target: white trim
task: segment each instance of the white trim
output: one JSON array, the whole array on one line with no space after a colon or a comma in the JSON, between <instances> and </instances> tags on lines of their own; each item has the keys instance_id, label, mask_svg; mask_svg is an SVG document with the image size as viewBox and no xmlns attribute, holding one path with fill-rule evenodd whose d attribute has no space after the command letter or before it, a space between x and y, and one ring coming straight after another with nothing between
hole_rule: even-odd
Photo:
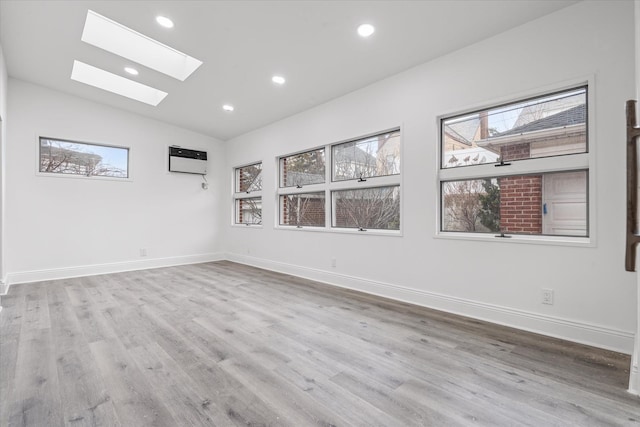
<instances>
[{"instance_id":1,"label":"white trim","mask_svg":"<svg viewBox=\"0 0 640 427\"><path fill-rule=\"evenodd\" d=\"M303 231L313 232L332 233L342 234L361 235L384 236L399 237L403 236L402 232L398 230L370 229L361 230L354 228L325 227L321 226L306 226L284 225L276 225L273 229L280 230L285 230L298 232Z\"/></svg>"},{"instance_id":2,"label":"white trim","mask_svg":"<svg viewBox=\"0 0 640 427\"><path fill-rule=\"evenodd\" d=\"M425 307L540 334L627 354L631 354L634 338L634 333L595 324L567 319L501 306L435 293L327 271L238 254L228 253L225 258L231 261L318 281L329 285L345 288Z\"/></svg>"},{"instance_id":3,"label":"white trim","mask_svg":"<svg viewBox=\"0 0 640 427\"><path fill-rule=\"evenodd\" d=\"M18 272L8 274L6 284L11 285L21 283L26 283L70 278L114 273L157 268L181 265L203 263L223 260L224 256L220 253L208 253L174 257L149 259L82 266L68 267L40 270Z\"/></svg>"},{"instance_id":4,"label":"white trim","mask_svg":"<svg viewBox=\"0 0 640 427\"><path fill-rule=\"evenodd\" d=\"M537 245L558 246L591 247L595 247L595 242L589 237L556 236L546 235L531 235L507 234L507 238L499 237L499 233L484 233L462 232L440 232L433 236L436 239L463 240L481 241L485 242L531 244Z\"/></svg>"},{"instance_id":5,"label":"white trim","mask_svg":"<svg viewBox=\"0 0 640 427\"><path fill-rule=\"evenodd\" d=\"M440 170L440 182L470 179L481 179L499 177L504 177L539 174L570 171L577 170L588 170L590 163L590 157L588 153L582 153L578 154L563 155L552 157L537 158L514 161L513 163L497 168L495 164L487 164L444 169Z\"/></svg>"},{"instance_id":6,"label":"white trim","mask_svg":"<svg viewBox=\"0 0 640 427\"><path fill-rule=\"evenodd\" d=\"M8 293L10 285L8 284L7 279L3 277L0 281L0 313L2 310L2 296L6 296Z\"/></svg>"}]
</instances>

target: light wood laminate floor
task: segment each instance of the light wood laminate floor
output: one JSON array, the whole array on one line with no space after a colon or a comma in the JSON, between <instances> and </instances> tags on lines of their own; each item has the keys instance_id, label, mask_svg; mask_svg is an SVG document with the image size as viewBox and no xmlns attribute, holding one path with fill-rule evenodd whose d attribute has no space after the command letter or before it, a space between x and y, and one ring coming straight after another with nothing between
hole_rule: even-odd
<instances>
[{"instance_id":1,"label":"light wood laminate floor","mask_svg":"<svg viewBox=\"0 0 640 427\"><path fill-rule=\"evenodd\" d=\"M640 425L640 400L626 392L630 357L557 340L228 262L219 262L12 286L2 303L5 307L0 314L0 426L364 426L570 426Z\"/></svg>"}]
</instances>

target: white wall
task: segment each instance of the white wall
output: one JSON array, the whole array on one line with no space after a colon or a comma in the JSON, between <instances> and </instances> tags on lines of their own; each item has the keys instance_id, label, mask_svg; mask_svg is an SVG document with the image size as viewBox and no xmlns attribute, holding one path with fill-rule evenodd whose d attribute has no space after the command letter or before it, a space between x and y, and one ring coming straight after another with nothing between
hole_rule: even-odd
<instances>
[{"instance_id":1,"label":"white wall","mask_svg":"<svg viewBox=\"0 0 640 427\"><path fill-rule=\"evenodd\" d=\"M230 195L232 167L253 161L264 160L263 228L231 227L230 201L227 211L226 248L230 259L286 272L551 335L630 353L635 329L636 275L624 272L625 176L625 153L624 100L634 96L634 2L581 2L581 3L380 82L309 111L227 142L226 191ZM434 239L438 196L436 187L438 130L436 116L563 86L567 82L588 79L593 79L595 122L590 137L590 146L595 152L595 194L595 247L581 247L520 244L503 240L488 242ZM402 125L403 141L403 237L344 234L275 229L276 156L393 127ZM541 305L541 288L555 289L555 305ZM330 258L337 258L337 268L330 268Z\"/></svg>"},{"instance_id":2,"label":"white wall","mask_svg":"<svg viewBox=\"0 0 640 427\"><path fill-rule=\"evenodd\" d=\"M8 75L2 47L0 44L0 295L6 291L6 282L4 265L5 253L5 247L4 243L5 239L5 186L6 182L5 177L5 159L7 112L7 103Z\"/></svg>"},{"instance_id":3,"label":"white wall","mask_svg":"<svg viewBox=\"0 0 640 427\"><path fill-rule=\"evenodd\" d=\"M10 283L218 259L222 248L220 238L220 197L224 163L224 145L215 139L162 123L14 79L9 79L8 106L12 121L7 129L6 200L6 245L6 265ZM37 136L43 136L130 147L132 181L123 181L37 175ZM172 144L209 151L209 191L201 188L202 176L172 173L167 172L168 146ZM140 257L140 248L147 248L147 257Z\"/></svg>"}]
</instances>

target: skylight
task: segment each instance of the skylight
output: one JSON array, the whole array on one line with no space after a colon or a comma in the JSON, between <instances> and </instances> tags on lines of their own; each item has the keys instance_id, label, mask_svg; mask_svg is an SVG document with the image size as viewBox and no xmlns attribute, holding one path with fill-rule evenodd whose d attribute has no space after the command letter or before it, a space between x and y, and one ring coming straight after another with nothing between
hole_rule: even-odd
<instances>
[{"instance_id":1,"label":"skylight","mask_svg":"<svg viewBox=\"0 0 640 427\"><path fill-rule=\"evenodd\" d=\"M72 71L71 79L89 85L123 96L154 106L157 106L168 94L162 91L140 83L75 60Z\"/></svg>"},{"instance_id":2,"label":"skylight","mask_svg":"<svg viewBox=\"0 0 640 427\"><path fill-rule=\"evenodd\" d=\"M85 24L81 40L95 46L175 78L182 82L193 73L203 62L185 54L92 11L88 10Z\"/></svg>"}]
</instances>

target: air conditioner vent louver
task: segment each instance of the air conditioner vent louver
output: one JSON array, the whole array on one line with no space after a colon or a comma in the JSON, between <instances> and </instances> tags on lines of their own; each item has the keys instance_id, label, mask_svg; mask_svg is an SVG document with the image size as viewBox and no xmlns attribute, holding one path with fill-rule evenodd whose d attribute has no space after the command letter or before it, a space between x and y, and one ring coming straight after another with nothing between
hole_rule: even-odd
<instances>
[{"instance_id":1,"label":"air conditioner vent louver","mask_svg":"<svg viewBox=\"0 0 640 427\"><path fill-rule=\"evenodd\" d=\"M188 149L177 147L169 147L169 172L176 172L198 174L203 175L207 173L207 152Z\"/></svg>"}]
</instances>

